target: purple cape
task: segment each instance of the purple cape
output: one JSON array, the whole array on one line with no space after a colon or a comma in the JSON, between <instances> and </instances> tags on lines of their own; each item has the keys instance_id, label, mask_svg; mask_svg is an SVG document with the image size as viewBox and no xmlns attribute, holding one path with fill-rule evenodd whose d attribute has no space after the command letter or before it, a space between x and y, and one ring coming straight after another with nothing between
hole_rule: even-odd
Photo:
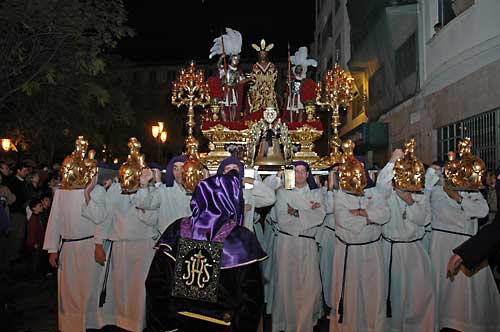
<instances>
[{"instance_id":1,"label":"purple cape","mask_svg":"<svg viewBox=\"0 0 500 332\"><path fill-rule=\"evenodd\" d=\"M308 163L303 161L296 161L291 164L294 166L304 166L308 172L307 182L309 186L309 189L314 190L312 189L317 189L318 187L314 179L314 177L312 174L310 167Z\"/></svg>"},{"instance_id":2,"label":"purple cape","mask_svg":"<svg viewBox=\"0 0 500 332\"><path fill-rule=\"evenodd\" d=\"M188 158L188 157L184 155L180 155L171 159L167 165L166 169L165 180L165 185L168 187L173 187L174 183L173 169L176 162L180 162L184 163Z\"/></svg>"},{"instance_id":3,"label":"purple cape","mask_svg":"<svg viewBox=\"0 0 500 332\"><path fill-rule=\"evenodd\" d=\"M221 264L224 269L252 263L266 258L266 254L262 249L254 234L242 226L244 214L244 200L237 171L233 170L225 175L216 175L203 180L196 187L191 200L192 217L178 220L166 230L159 241L158 246L166 245L173 249L179 237L218 242L224 242Z\"/></svg>"}]
</instances>

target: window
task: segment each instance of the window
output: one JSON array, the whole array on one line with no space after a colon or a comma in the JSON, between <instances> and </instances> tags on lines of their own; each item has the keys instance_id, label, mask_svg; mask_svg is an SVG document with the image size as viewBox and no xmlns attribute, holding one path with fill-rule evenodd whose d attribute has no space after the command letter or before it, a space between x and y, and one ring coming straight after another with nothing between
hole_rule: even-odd
<instances>
[{"instance_id":1,"label":"window","mask_svg":"<svg viewBox=\"0 0 500 332\"><path fill-rule=\"evenodd\" d=\"M324 6L326 1L324 0L319 0L319 9L321 10Z\"/></svg>"},{"instance_id":2,"label":"window","mask_svg":"<svg viewBox=\"0 0 500 332\"><path fill-rule=\"evenodd\" d=\"M470 137L473 144L473 153L478 155L485 163L488 170L494 170L499 164L499 158L500 152L497 148L498 136L498 129L500 126L500 109L480 114L473 117L444 126L437 129L438 142L437 156L438 160L447 161L447 152L452 151L458 152L457 147L459 140L465 137Z\"/></svg>"},{"instance_id":3,"label":"window","mask_svg":"<svg viewBox=\"0 0 500 332\"><path fill-rule=\"evenodd\" d=\"M384 68L382 65L372 76L369 80L369 101L370 105L377 103L380 99L384 97L385 93L385 73Z\"/></svg>"},{"instance_id":4,"label":"window","mask_svg":"<svg viewBox=\"0 0 500 332\"><path fill-rule=\"evenodd\" d=\"M134 71L132 75L132 80L134 83L138 83L140 79L139 76L139 72L135 71Z\"/></svg>"},{"instance_id":5,"label":"window","mask_svg":"<svg viewBox=\"0 0 500 332\"><path fill-rule=\"evenodd\" d=\"M456 17L469 8L474 4L475 0L438 0L438 21L444 26Z\"/></svg>"},{"instance_id":6,"label":"window","mask_svg":"<svg viewBox=\"0 0 500 332\"><path fill-rule=\"evenodd\" d=\"M175 80L176 78L176 72L173 70L169 70L167 74L167 81L169 81L170 82Z\"/></svg>"},{"instance_id":7,"label":"window","mask_svg":"<svg viewBox=\"0 0 500 332\"><path fill-rule=\"evenodd\" d=\"M333 68L333 59L334 58L330 57L326 66L326 71L334 69Z\"/></svg>"},{"instance_id":8,"label":"window","mask_svg":"<svg viewBox=\"0 0 500 332\"><path fill-rule=\"evenodd\" d=\"M355 98L351 104L352 115L352 119L354 119L362 113L363 109L363 99L360 97L356 98Z\"/></svg>"},{"instance_id":9,"label":"window","mask_svg":"<svg viewBox=\"0 0 500 332\"><path fill-rule=\"evenodd\" d=\"M157 80L157 75L156 70L155 72L154 70L149 73L149 78L151 82L156 82Z\"/></svg>"},{"instance_id":10,"label":"window","mask_svg":"<svg viewBox=\"0 0 500 332\"><path fill-rule=\"evenodd\" d=\"M335 53L334 58L335 56L335 62L339 63L342 55L341 48L341 35L339 34L340 35L336 38L335 45Z\"/></svg>"},{"instance_id":11,"label":"window","mask_svg":"<svg viewBox=\"0 0 500 332\"><path fill-rule=\"evenodd\" d=\"M455 16L455 15L452 9L452 4L453 0L438 0L438 19L439 21L442 25L443 26L450 22Z\"/></svg>"},{"instance_id":12,"label":"window","mask_svg":"<svg viewBox=\"0 0 500 332\"><path fill-rule=\"evenodd\" d=\"M342 0L335 0L335 13L336 15L339 9L340 9L341 1Z\"/></svg>"},{"instance_id":13,"label":"window","mask_svg":"<svg viewBox=\"0 0 500 332\"><path fill-rule=\"evenodd\" d=\"M321 34L322 38L322 43L321 43L323 48L326 47L327 42L329 37L332 37L333 32L332 29L332 15L330 12L330 15L329 15L325 25Z\"/></svg>"},{"instance_id":14,"label":"window","mask_svg":"<svg viewBox=\"0 0 500 332\"><path fill-rule=\"evenodd\" d=\"M396 51L395 57L396 73L395 71L396 79L396 84L400 83L403 80L411 74L416 72L417 61L416 38L416 33L413 33Z\"/></svg>"}]
</instances>

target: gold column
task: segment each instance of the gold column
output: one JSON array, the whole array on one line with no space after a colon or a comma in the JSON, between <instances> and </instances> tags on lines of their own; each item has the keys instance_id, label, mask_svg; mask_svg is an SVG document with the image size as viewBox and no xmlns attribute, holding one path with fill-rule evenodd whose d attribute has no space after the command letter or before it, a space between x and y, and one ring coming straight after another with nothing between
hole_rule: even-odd
<instances>
[{"instance_id":1,"label":"gold column","mask_svg":"<svg viewBox=\"0 0 500 332\"><path fill-rule=\"evenodd\" d=\"M338 64L335 64L333 70L328 71L325 78L324 89L323 91L321 82L317 82L317 89L316 104L321 107L324 107L332 113L331 121L331 125L333 129L333 134L329 142L331 151L329 156L321 158L318 162L313 165L314 168L319 169L327 168L334 164L342 161L341 141L338 132L338 127L341 125L340 120L339 109L341 106L346 107L353 99L353 82L354 80L351 75L342 70Z\"/></svg>"},{"instance_id":2,"label":"gold column","mask_svg":"<svg viewBox=\"0 0 500 332\"><path fill-rule=\"evenodd\" d=\"M182 69L178 78L174 83L173 87L171 100L173 105L177 107L183 106L183 105L188 107L186 128L187 127L186 147L190 146L191 144L196 143L196 149L198 146L198 142L193 135L193 129L195 125L195 119L194 108L198 106L205 107L209 102L210 98L208 85L205 83L203 71L195 71L194 62L192 61L188 69Z\"/></svg>"}]
</instances>

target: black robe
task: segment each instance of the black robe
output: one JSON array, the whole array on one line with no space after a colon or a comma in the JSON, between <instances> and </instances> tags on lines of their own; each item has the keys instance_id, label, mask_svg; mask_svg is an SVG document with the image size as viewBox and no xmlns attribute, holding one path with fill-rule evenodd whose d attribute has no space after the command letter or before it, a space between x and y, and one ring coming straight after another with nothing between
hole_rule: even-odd
<instances>
[{"instance_id":1,"label":"black robe","mask_svg":"<svg viewBox=\"0 0 500 332\"><path fill-rule=\"evenodd\" d=\"M158 243L169 237L175 239L170 241L172 249L165 246L159 246L152 262L146 282L147 332L163 332L168 331L191 332L201 331L206 332L214 331L251 332L256 332L264 307L264 294L263 283L259 263L255 262L240 266L221 270L218 297L218 303L212 303L171 296L174 282L175 261L171 258L177 256L178 238L180 221L178 220L167 229ZM228 327L222 325L188 317L177 314L182 311L189 311L211 317L223 317L229 313L232 324ZM245 236L256 236L243 227L237 226L231 233L228 238L244 235Z\"/></svg>"},{"instance_id":2,"label":"black robe","mask_svg":"<svg viewBox=\"0 0 500 332\"><path fill-rule=\"evenodd\" d=\"M461 257L463 261L462 264L471 271L478 267L486 258L491 262L489 263L500 264L500 222L496 221L491 224L486 225L479 230L477 234L472 237L453 250L453 252Z\"/></svg>"}]
</instances>

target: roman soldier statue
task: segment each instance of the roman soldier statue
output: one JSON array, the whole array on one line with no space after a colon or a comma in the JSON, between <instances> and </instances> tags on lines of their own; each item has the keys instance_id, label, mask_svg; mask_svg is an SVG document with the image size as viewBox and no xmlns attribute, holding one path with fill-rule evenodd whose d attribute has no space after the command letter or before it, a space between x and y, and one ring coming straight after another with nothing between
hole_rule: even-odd
<instances>
[{"instance_id":1,"label":"roman soldier statue","mask_svg":"<svg viewBox=\"0 0 500 332\"><path fill-rule=\"evenodd\" d=\"M226 34L214 39L214 44L210 51L209 59L216 55L220 55L217 65L219 72L219 77L221 90L219 103L221 107L221 116L223 121L235 121L239 120L239 114L241 109L243 89L243 85L246 81L242 73L239 68L240 55L242 43L242 37L240 32L226 27ZM218 96L215 92L214 96ZM228 59L225 58L227 54Z\"/></svg>"},{"instance_id":2,"label":"roman soldier statue","mask_svg":"<svg viewBox=\"0 0 500 332\"><path fill-rule=\"evenodd\" d=\"M304 115L305 101L315 98L314 89L314 83L311 79L306 79L306 75L308 66L317 67L317 61L313 59L307 59L308 53L307 47L300 47L299 49L289 60L293 66L291 75L289 72L289 80L287 90L285 121L290 122L303 121Z\"/></svg>"}]
</instances>

